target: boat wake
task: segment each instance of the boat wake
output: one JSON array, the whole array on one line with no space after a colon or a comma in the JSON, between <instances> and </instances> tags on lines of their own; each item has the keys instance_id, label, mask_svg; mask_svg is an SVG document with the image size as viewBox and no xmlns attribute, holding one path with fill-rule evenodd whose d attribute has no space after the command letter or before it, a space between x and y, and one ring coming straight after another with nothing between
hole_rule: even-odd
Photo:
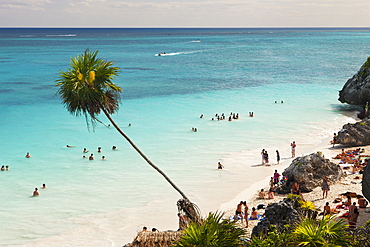
<instances>
[{"instance_id":1,"label":"boat wake","mask_svg":"<svg viewBox=\"0 0 370 247\"><path fill-rule=\"evenodd\" d=\"M162 52L154 55L157 56L170 56L183 55L196 53L199 51L193 51L191 52L177 52L169 53L163 52L162 54Z\"/></svg>"}]
</instances>

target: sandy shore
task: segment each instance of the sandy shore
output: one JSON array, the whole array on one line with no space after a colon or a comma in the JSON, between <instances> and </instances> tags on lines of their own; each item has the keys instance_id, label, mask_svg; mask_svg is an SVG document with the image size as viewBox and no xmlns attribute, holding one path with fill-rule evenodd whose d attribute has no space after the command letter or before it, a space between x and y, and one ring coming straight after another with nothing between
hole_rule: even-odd
<instances>
[{"instance_id":1,"label":"sandy shore","mask_svg":"<svg viewBox=\"0 0 370 247\"><path fill-rule=\"evenodd\" d=\"M313 202L318 210L322 211L325 204L329 202L331 208L335 208L338 203L334 203L334 199L340 197L340 194L347 192L353 192L362 195L362 188L361 181L362 175L358 174L349 174L335 183L331 183L330 190L327 198L323 199L321 187L317 187L311 193L303 193L304 199ZM223 210L226 217L231 217L234 215L236 207L239 201L246 201L249 208L249 213L251 212L251 208L254 207L261 203L265 205L283 200L288 195L276 194L274 199L258 199L258 193L262 187L268 192L269 186L269 178L265 178L267 179L257 184L254 188L250 188L239 195L240 197L229 203L222 206L229 208L227 210ZM355 148L345 147L339 145L333 148L329 143L329 139L322 142L328 144L317 148L319 148L316 151L308 152L308 154L318 151L322 152L326 158L335 163L338 164L340 160L332 158L341 152L342 147L346 150L353 149ZM357 226L363 226L366 221L370 219L369 205L366 209L360 209L360 213L358 219ZM278 169L281 174L285 168L290 165L291 159L285 161L283 165L275 165L271 167L274 169ZM254 226L256 226L258 222L257 220L250 220L247 229L247 236L249 236ZM370 155L370 146L359 147L364 148L365 152L364 154ZM340 209L338 217L349 210ZM239 225L245 227L245 222L238 221ZM261 216L264 212L264 209L257 210ZM234 208L230 207L230 203L234 203L235 204ZM254 189L254 193L251 194L251 189Z\"/></svg>"}]
</instances>

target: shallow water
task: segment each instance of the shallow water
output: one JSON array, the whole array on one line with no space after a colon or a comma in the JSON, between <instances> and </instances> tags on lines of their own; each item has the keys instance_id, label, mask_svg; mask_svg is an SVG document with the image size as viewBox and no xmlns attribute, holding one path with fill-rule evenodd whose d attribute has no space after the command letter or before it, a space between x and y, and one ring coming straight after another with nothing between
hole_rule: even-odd
<instances>
[{"instance_id":1,"label":"shallow water","mask_svg":"<svg viewBox=\"0 0 370 247\"><path fill-rule=\"evenodd\" d=\"M55 80L59 71L68 69L69 58L80 54L87 48L98 50L103 58L114 61L123 71L115 81L124 89L120 111L112 117L149 158L164 171L205 214L218 209L221 204L231 200L242 190L269 176L269 168L255 166L260 163L260 152L263 147L269 151L271 163L275 161L275 150L279 148L283 161L290 156L290 142L297 141L297 156L340 129L343 124L349 121L348 112L354 110L338 103L338 93L347 79L355 73L366 59L366 54L370 47L370 34L368 29L109 29L0 29L0 105L1 150L0 163L10 165L10 171L0 172L0 190L2 194L0 246L24 245L31 246L91 245L96 246L121 245L132 240L135 232L145 225L163 230L177 228L176 202L180 197L157 172L147 165L142 159L113 128L100 125L89 131L83 117L75 118L65 110L56 96ZM240 119L232 121L211 121L216 113L228 116L232 112L239 113ZM30 197L35 187L40 187L44 182L48 187L36 198ZM90 161L81 157L94 153L95 161ZM216 170L218 160L226 167L223 171ZM168 56L155 56L160 52L166 51ZM25 153L30 152L33 158L25 159ZM87 155L81 152L85 147L90 151ZM190 131L194 126L198 129L197 133ZM101 121L108 124L107 120L101 115ZM118 147L117 151L110 150L113 145ZM97 153L97 147L102 147L102 153ZM247 116L253 110L254 118Z\"/></svg>"}]
</instances>

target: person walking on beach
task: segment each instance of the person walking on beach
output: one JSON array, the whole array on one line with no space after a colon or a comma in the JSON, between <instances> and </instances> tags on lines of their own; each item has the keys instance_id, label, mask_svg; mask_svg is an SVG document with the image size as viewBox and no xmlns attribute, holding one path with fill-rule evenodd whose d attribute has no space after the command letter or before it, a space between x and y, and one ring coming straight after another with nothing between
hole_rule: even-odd
<instances>
[{"instance_id":1,"label":"person walking on beach","mask_svg":"<svg viewBox=\"0 0 370 247\"><path fill-rule=\"evenodd\" d=\"M349 207L349 211L348 220L350 225L350 229L352 224L353 227L351 228L354 228L357 222L358 217L359 215L359 211L356 205L356 202L352 202L354 203Z\"/></svg>"},{"instance_id":2,"label":"person walking on beach","mask_svg":"<svg viewBox=\"0 0 370 247\"><path fill-rule=\"evenodd\" d=\"M265 157L264 152L265 154L265 149L262 149L261 154L262 161L262 165L266 164L265 163Z\"/></svg>"},{"instance_id":3,"label":"person walking on beach","mask_svg":"<svg viewBox=\"0 0 370 247\"><path fill-rule=\"evenodd\" d=\"M295 153L296 145L294 140L291 144L291 148L292 158L296 157L295 156Z\"/></svg>"},{"instance_id":4,"label":"person walking on beach","mask_svg":"<svg viewBox=\"0 0 370 247\"><path fill-rule=\"evenodd\" d=\"M280 162L280 155L278 150L276 150L277 164L281 163Z\"/></svg>"},{"instance_id":5,"label":"person walking on beach","mask_svg":"<svg viewBox=\"0 0 370 247\"><path fill-rule=\"evenodd\" d=\"M276 169L273 175L274 180L274 184L278 184L279 182L280 175L277 171Z\"/></svg>"},{"instance_id":6,"label":"person walking on beach","mask_svg":"<svg viewBox=\"0 0 370 247\"><path fill-rule=\"evenodd\" d=\"M325 176L322 183L323 199L327 197L328 193L328 192L330 189L330 182L327 176Z\"/></svg>"}]
</instances>

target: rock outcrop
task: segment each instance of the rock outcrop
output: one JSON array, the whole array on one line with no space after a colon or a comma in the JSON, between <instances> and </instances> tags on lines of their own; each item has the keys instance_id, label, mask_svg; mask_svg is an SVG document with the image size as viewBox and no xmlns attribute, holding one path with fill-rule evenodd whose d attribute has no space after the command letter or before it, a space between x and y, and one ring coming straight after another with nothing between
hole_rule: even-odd
<instances>
[{"instance_id":1,"label":"rock outcrop","mask_svg":"<svg viewBox=\"0 0 370 247\"><path fill-rule=\"evenodd\" d=\"M330 181L334 182L339 180L344 175L343 171L340 166L332 162L324 157L321 152L317 152L304 156L296 158L293 160L289 167L286 168L282 174L288 179L282 184L278 190L278 193L286 194L290 192L293 182L298 182L301 192L311 192L315 188L322 185L322 183L324 176L328 176Z\"/></svg>"},{"instance_id":2,"label":"rock outcrop","mask_svg":"<svg viewBox=\"0 0 370 247\"><path fill-rule=\"evenodd\" d=\"M286 224L291 223L298 221L300 217L298 211L294 207L294 201L286 198L284 200L279 202L268 205L265 211L265 218L258 223L252 230L252 236L259 236L261 232L266 233L269 231L270 224L278 226L282 226Z\"/></svg>"},{"instance_id":3,"label":"rock outcrop","mask_svg":"<svg viewBox=\"0 0 370 247\"><path fill-rule=\"evenodd\" d=\"M370 119L365 119L361 121L351 124L349 123L343 126L341 131L338 132L337 140L336 142L337 144L341 144L349 146L359 146L370 145Z\"/></svg>"},{"instance_id":4,"label":"rock outcrop","mask_svg":"<svg viewBox=\"0 0 370 247\"><path fill-rule=\"evenodd\" d=\"M368 57L366 62L362 66L358 72L350 79L346 83L342 89L339 93L339 101L343 103L365 107L366 102L370 101L370 57Z\"/></svg>"},{"instance_id":5,"label":"rock outcrop","mask_svg":"<svg viewBox=\"0 0 370 247\"><path fill-rule=\"evenodd\" d=\"M364 196L367 200L368 201L370 201L370 166L368 165L367 165L364 170L363 174L362 187L362 192Z\"/></svg>"}]
</instances>

